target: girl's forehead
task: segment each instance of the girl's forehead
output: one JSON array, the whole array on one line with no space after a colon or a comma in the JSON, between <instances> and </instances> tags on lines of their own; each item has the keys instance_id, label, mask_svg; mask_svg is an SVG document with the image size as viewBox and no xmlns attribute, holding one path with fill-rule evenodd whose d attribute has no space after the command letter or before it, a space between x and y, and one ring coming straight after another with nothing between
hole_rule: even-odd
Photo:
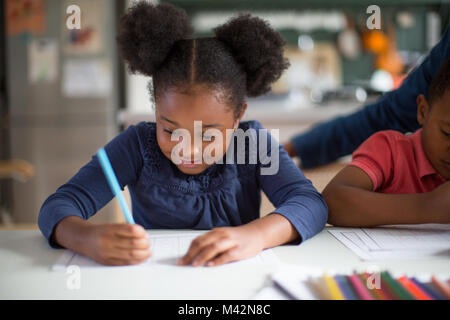
<instances>
[{"instance_id":1,"label":"girl's forehead","mask_svg":"<svg viewBox=\"0 0 450 320\"><path fill-rule=\"evenodd\" d=\"M233 110L223 102L223 99L220 99L220 92L205 89L201 90L197 89L198 90L187 91L179 92L181 91L170 90L157 100L156 107L157 114L160 118L162 117L176 122L180 125L195 121L201 121L206 124L211 123L219 123L225 126L233 121Z\"/></svg>"}]
</instances>

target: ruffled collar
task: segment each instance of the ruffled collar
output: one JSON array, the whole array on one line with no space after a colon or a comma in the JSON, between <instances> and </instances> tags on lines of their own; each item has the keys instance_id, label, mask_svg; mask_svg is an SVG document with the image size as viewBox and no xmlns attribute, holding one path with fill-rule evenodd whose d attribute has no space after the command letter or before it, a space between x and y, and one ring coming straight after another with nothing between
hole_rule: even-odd
<instances>
[{"instance_id":1,"label":"ruffled collar","mask_svg":"<svg viewBox=\"0 0 450 320\"><path fill-rule=\"evenodd\" d=\"M159 174L166 172L167 184L176 186L191 191L197 190L206 191L219 187L223 182L223 177L225 166L224 164L216 163L212 165L197 175L192 175L186 174L179 170L175 164L163 154L157 142L156 131L156 123L146 122L148 129L145 136L146 146L144 154L151 167Z\"/></svg>"}]
</instances>

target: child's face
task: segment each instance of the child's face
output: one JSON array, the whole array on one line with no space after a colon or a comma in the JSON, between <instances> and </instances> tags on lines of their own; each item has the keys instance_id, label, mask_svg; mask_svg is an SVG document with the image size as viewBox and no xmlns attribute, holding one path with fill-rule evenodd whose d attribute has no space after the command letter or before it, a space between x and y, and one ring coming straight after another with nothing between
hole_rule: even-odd
<instances>
[{"instance_id":1,"label":"child's face","mask_svg":"<svg viewBox=\"0 0 450 320\"><path fill-rule=\"evenodd\" d=\"M438 173L443 176L446 180L450 180L450 90L447 90L444 95L434 101L431 107L423 95L421 95L417 98L418 108L418 122L423 126L422 138L424 150L431 163Z\"/></svg>"},{"instance_id":2,"label":"child's face","mask_svg":"<svg viewBox=\"0 0 450 320\"><path fill-rule=\"evenodd\" d=\"M167 91L163 96L159 98L156 104L156 115L157 141L160 148L164 155L176 165L180 171L187 174L194 175L200 173L212 165L213 163L205 161L204 157L207 146L214 143L214 145L221 144L222 148L222 152L216 152L217 148L210 147L212 156L216 159L222 158L226 151L230 141L227 137L226 130L232 130L237 128L239 122L242 117L243 111L239 118L235 120L233 110L218 99L219 92L202 87L196 86L187 93L183 93L172 90ZM174 147L179 147L184 136L179 138L178 140L172 141L172 132L177 129L183 129L190 133L191 147L190 153L183 149L177 152L182 162L178 164L173 160L172 153ZM204 133L209 129L215 129L221 132L219 138ZM200 129L198 121L201 121L201 131ZM198 125L194 128L194 121ZM195 134L197 139L195 144Z\"/></svg>"}]
</instances>

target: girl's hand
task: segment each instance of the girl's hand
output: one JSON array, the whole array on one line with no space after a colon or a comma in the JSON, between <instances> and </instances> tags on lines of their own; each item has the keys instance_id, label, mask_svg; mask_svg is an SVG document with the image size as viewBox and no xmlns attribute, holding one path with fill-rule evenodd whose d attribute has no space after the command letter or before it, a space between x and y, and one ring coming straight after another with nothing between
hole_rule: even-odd
<instances>
[{"instance_id":1,"label":"girl's hand","mask_svg":"<svg viewBox=\"0 0 450 320\"><path fill-rule=\"evenodd\" d=\"M89 233L89 244L85 250L85 254L99 263L106 265L132 265L141 263L148 259L151 255L149 238L145 230L141 225L123 224L115 224L91 225Z\"/></svg>"},{"instance_id":2,"label":"girl's hand","mask_svg":"<svg viewBox=\"0 0 450 320\"><path fill-rule=\"evenodd\" d=\"M263 237L260 230L249 225L245 225L237 227L225 227L215 228L211 231L194 239L188 251L177 263L178 265L207 266L215 266L242 259L254 256L264 249Z\"/></svg>"}]
</instances>

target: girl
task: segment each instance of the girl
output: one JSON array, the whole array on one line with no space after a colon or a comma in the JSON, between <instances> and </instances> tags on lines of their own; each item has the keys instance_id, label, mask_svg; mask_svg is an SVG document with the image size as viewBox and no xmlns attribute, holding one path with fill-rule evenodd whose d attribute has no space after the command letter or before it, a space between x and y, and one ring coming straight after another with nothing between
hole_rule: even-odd
<instances>
[{"instance_id":1,"label":"girl","mask_svg":"<svg viewBox=\"0 0 450 320\"><path fill-rule=\"evenodd\" d=\"M148 238L144 228L213 229L194 240L185 256L177 262L181 265L217 265L253 256L264 249L290 242L305 241L323 229L327 219L327 207L322 197L295 165L281 146L276 145L279 166L276 174L264 175L261 171L267 166L258 159L257 163L231 164L219 161L209 164L204 161L193 161L199 158L199 146L194 146L189 153L180 153L181 161L172 161L172 151L179 141L173 141L172 133L177 129L187 130L193 137L195 121L202 121L202 128L214 128L225 137L226 130L263 129L257 121L240 122L246 109L245 96L256 97L269 91L271 85L289 65L283 57L283 39L265 21L249 15L241 15L214 29L215 37L192 39L192 30L185 12L169 4L152 5L143 1L133 5L122 18L117 40L121 54L132 73L138 72L153 78L153 87L149 86L156 105L156 123L142 122L125 130L105 146L121 187L128 186L132 201L132 212L137 225L119 224L96 225L86 221L113 198L96 156L43 203L39 216L39 228L53 247L64 247L87 256L103 264L122 265L142 263L151 255ZM277 209L272 214L259 218L261 188ZM220 143L226 152L231 139L200 136L203 149L212 143ZM246 146L261 142L247 139ZM218 158L225 158L225 153L213 155ZM245 159L249 157L249 150L245 147ZM269 143L267 157L272 154Z\"/></svg>"}]
</instances>

